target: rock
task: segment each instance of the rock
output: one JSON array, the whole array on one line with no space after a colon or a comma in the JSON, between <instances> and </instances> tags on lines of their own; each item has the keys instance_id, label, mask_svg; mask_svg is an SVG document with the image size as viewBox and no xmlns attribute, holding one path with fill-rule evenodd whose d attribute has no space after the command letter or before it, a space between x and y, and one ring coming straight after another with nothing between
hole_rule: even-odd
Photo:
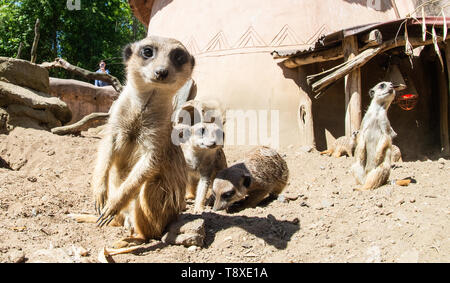
<instances>
[{"instance_id":1,"label":"rock","mask_svg":"<svg viewBox=\"0 0 450 283\"><path fill-rule=\"evenodd\" d=\"M58 119L63 124L67 123L72 119L72 115L71 111L67 105L57 97L50 97L48 94L2 81L0 81L0 106L16 104L26 106L35 110L46 110L51 112L57 120Z\"/></svg>"},{"instance_id":2,"label":"rock","mask_svg":"<svg viewBox=\"0 0 450 283\"><path fill-rule=\"evenodd\" d=\"M25 253L22 251L16 250L12 250L14 251L10 252L8 256L9 260L8 262L13 263L23 263L27 260L25 256Z\"/></svg>"},{"instance_id":3,"label":"rock","mask_svg":"<svg viewBox=\"0 0 450 283\"><path fill-rule=\"evenodd\" d=\"M49 74L47 69L39 66L28 61L12 58L0 57L0 81L2 81L13 84L29 88L40 92L49 93Z\"/></svg>"},{"instance_id":4,"label":"rock","mask_svg":"<svg viewBox=\"0 0 450 283\"><path fill-rule=\"evenodd\" d=\"M98 87L90 83L76 80L54 78L50 77L50 90L49 94L60 99L68 105L72 112L72 119L69 124L79 121L87 115L96 112L102 112L107 113L109 110L113 102L118 98L118 94L112 86Z\"/></svg>"},{"instance_id":5,"label":"rock","mask_svg":"<svg viewBox=\"0 0 450 283\"><path fill-rule=\"evenodd\" d=\"M445 165L446 160L443 158L439 158L438 163L443 164L441 165Z\"/></svg>"},{"instance_id":6,"label":"rock","mask_svg":"<svg viewBox=\"0 0 450 283\"><path fill-rule=\"evenodd\" d=\"M283 195L279 195L277 199L279 202L284 203L288 203L288 199L285 199L287 198Z\"/></svg>"},{"instance_id":7,"label":"rock","mask_svg":"<svg viewBox=\"0 0 450 283\"><path fill-rule=\"evenodd\" d=\"M37 178L33 176L29 176L31 177L27 177L27 180L33 183L36 182L37 182Z\"/></svg>"},{"instance_id":8,"label":"rock","mask_svg":"<svg viewBox=\"0 0 450 283\"><path fill-rule=\"evenodd\" d=\"M334 203L333 203L328 200L322 200L321 204L323 208L327 208L335 206L334 205Z\"/></svg>"},{"instance_id":9,"label":"rock","mask_svg":"<svg viewBox=\"0 0 450 283\"><path fill-rule=\"evenodd\" d=\"M194 246L203 247L204 243L205 233L204 220L200 218L195 218L191 216L181 215L177 221L170 224L168 228L168 232L160 239L167 244L179 245L183 245L187 247Z\"/></svg>"},{"instance_id":10,"label":"rock","mask_svg":"<svg viewBox=\"0 0 450 283\"><path fill-rule=\"evenodd\" d=\"M56 118L50 110L46 109L41 110L39 109L34 109L30 107L22 105L14 104L10 104L12 105L8 105L8 109L7 111L11 117L9 124L12 124L18 126L22 126L20 122L18 122L18 117L22 118L23 117L27 117L39 121L39 123L45 123L49 129L62 126L61 121Z\"/></svg>"},{"instance_id":11,"label":"rock","mask_svg":"<svg viewBox=\"0 0 450 283\"><path fill-rule=\"evenodd\" d=\"M191 247L187 248L188 251L193 252L198 251L200 248L197 246L189 246Z\"/></svg>"},{"instance_id":12,"label":"rock","mask_svg":"<svg viewBox=\"0 0 450 283\"><path fill-rule=\"evenodd\" d=\"M290 192L286 192L284 193L283 194L286 199L287 199L291 201L294 201L298 199L299 197L300 196L296 193Z\"/></svg>"}]
</instances>

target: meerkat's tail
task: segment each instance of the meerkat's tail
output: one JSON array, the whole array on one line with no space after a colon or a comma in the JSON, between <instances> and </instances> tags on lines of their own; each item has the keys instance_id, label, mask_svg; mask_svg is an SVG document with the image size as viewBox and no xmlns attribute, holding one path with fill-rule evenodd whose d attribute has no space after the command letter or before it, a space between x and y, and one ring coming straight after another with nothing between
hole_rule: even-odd
<instances>
[{"instance_id":1,"label":"meerkat's tail","mask_svg":"<svg viewBox=\"0 0 450 283\"><path fill-rule=\"evenodd\" d=\"M334 152L331 150L327 150L320 152L320 155L330 155Z\"/></svg>"}]
</instances>

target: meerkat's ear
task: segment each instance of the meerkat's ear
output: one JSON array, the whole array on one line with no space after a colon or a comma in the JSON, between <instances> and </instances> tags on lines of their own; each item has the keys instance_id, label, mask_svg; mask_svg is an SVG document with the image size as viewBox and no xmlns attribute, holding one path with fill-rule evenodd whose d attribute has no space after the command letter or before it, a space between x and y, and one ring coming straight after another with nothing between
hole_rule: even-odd
<instances>
[{"instance_id":1,"label":"meerkat's ear","mask_svg":"<svg viewBox=\"0 0 450 283\"><path fill-rule=\"evenodd\" d=\"M191 62L192 68L194 68L196 63L195 57L191 55Z\"/></svg>"},{"instance_id":2,"label":"meerkat's ear","mask_svg":"<svg viewBox=\"0 0 450 283\"><path fill-rule=\"evenodd\" d=\"M249 174L245 174L243 177L243 185L247 188L249 188L251 184L252 181L250 176Z\"/></svg>"},{"instance_id":3,"label":"meerkat's ear","mask_svg":"<svg viewBox=\"0 0 450 283\"><path fill-rule=\"evenodd\" d=\"M128 62L128 61L132 55L133 51L132 48L132 44L127 44L129 45L126 45L123 51L123 58L124 62Z\"/></svg>"},{"instance_id":4,"label":"meerkat's ear","mask_svg":"<svg viewBox=\"0 0 450 283\"><path fill-rule=\"evenodd\" d=\"M370 98L373 98L375 94L375 91L374 90L370 90L369 93Z\"/></svg>"}]
</instances>

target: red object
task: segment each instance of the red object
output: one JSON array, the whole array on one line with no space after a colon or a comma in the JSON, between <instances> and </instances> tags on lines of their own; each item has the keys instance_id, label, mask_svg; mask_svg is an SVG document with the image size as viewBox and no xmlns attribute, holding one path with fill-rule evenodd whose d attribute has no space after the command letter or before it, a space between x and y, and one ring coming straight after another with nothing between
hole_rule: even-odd
<instances>
[{"instance_id":1,"label":"red object","mask_svg":"<svg viewBox=\"0 0 450 283\"><path fill-rule=\"evenodd\" d=\"M406 111L410 111L410 110L414 109L418 101L418 95L416 94L406 94L399 96L396 101L396 104L398 104L400 108L401 108Z\"/></svg>"}]
</instances>

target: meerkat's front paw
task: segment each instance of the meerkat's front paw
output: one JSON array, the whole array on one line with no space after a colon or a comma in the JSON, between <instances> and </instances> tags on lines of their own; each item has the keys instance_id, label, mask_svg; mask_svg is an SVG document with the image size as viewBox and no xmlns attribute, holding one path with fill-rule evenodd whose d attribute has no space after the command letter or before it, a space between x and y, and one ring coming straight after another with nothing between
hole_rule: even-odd
<instances>
[{"instance_id":1,"label":"meerkat's front paw","mask_svg":"<svg viewBox=\"0 0 450 283\"><path fill-rule=\"evenodd\" d=\"M108 203L103 209L96 223L100 227L102 227L109 224L110 222L114 220L115 216L121 211L123 202L120 201L120 199L115 199L117 200L112 200L108 201Z\"/></svg>"},{"instance_id":2,"label":"meerkat's front paw","mask_svg":"<svg viewBox=\"0 0 450 283\"><path fill-rule=\"evenodd\" d=\"M105 185L104 184L99 186L94 187L93 193L94 197L95 206L95 210L99 215L105 206L108 198L107 193L107 189Z\"/></svg>"},{"instance_id":3,"label":"meerkat's front paw","mask_svg":"<svg viewBox=\"0 0 450 283\"><path fill-rule=\"evenodd\" d=\"M195 195L193 193L189 192L187 192L185 198L187 200L194 200L195 199Z\"/></svg>"}]
</instances>

